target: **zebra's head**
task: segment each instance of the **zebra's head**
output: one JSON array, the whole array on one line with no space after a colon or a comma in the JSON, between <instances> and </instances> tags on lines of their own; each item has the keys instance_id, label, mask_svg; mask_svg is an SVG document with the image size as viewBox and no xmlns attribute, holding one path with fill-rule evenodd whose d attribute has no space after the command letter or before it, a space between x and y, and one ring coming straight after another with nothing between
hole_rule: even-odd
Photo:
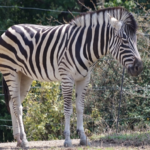
<instances>
[{"instance_id":1,"label":"zebra's head","mask_svg":"<svg viewBox=\"0 0 150 150\"><path fill-rule=\"evenodd\" d=\"M108 12L109 24L111 27L111 31L110 29L111 38L109 44L109 49L113 57L119 61L127 70L130 75L135 76L139 75L142 72L143 68L143 63L142 63L140 55L137 48L137 39L136 35L137 25L135 20L131 13L125 11L120 18L122 19L118 19L114 17L112 17Z\"/></svg>"}]
</instances>

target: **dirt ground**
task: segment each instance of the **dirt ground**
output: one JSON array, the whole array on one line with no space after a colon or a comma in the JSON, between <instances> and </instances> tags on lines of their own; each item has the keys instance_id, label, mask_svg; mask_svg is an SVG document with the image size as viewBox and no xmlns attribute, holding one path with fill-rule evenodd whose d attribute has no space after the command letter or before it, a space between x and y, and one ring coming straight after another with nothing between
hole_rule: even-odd
<instances>
[{"instance_id":1,"label":"dirt ground","mask_svg":"<svg viewBox=\"0 0 150 150\"><path fill-rule=\"evenodd\" d=\"M91 146L89 148L91 147L96 148L102 148L102 149L107 147L116 149L117 150L121 150L123 147L126 150L131 148L139 150L150 150L150 145L148 145L148 143L132 141L118 141L120 142L113 140L100 140L96 141L91 141ZM35 141L29 142L29 148L27 149L31 149L35 150L37 149L40 150L53 149L70 150L78 150L79 144L79 140L77 139L73 139L75 140L72 140L73 147L71 148L64 148L63 146L64 140L60 140L46 141ZM0 150L21 150L21 149L16 147L16 142L11 142L13 143L0 143ZM83 149L87 149L85 146Z\"/></svg>"}]
</instances>

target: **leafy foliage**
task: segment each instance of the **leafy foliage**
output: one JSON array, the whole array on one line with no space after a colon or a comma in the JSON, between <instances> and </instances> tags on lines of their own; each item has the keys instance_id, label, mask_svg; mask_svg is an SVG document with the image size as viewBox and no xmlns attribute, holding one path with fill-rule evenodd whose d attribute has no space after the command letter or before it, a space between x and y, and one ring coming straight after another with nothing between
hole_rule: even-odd
<instances>
[{"instance_id":1,"label":"leafy foliage","mask_svg":"<svg viewBox=\"0 0 150 150\"><path fill-rule=\"evenodd\" d=\"M32 24L38 24L47 25L47 24L51 25L58 24L53 20L58 20L61 22L63 22L63 18L67 20L69 19L71 15L67 13L67 14L60 11L74 10L78 10L79 8L75 0L56 0L58 1L52 0L22 0L24 1L16 0L5 0L7 1L0 0L0 5L3 6L8 6L8 8L6 7L7 8L0 7L0 26L2 31L2 29L4 30L11 26L15 24L27 23ZM27 9L19 8L20 5L20 7L33 8L40 8L38 9ZM47 9L56 10L54 11L39 10L41 9ZM12 8L11 7L11 6L16 6Z\"/></svg>"},{"instance_id":2,"label":"leafy foliage","mask_svg":"<svg viewBox=\"0 0 150 150\"><path fill-rule=\"evenodd\" d=\"M113 0L105 3L105 7L110 7L123 6L130 11L132 11L136 6L136 5L133 1L133 0L126 1L122 0Z\"/></svg>"},{"instance_id":3,"label":"leafy foliage","mask_svg":"<svg viewBox=\"0 0 150 150\"><path fill-rule=\"evenodd\" d=\"M62 96L60 94L60 88L59 90L60 84L57 82L40 82L34 81L32 84L33 87L27 97L24 103L25 110L24 117L24 122L28 137L29 141L30 139L39 140L43 140L50 139L48 140L54 139L61 138L62 126L61 121L64 121L63 106Z\"/></svg>"},{"instance_id":4,"label":"leafy foliage","mask_svg":"<svg viewBox=\"0 0 150 150\"><path fill-rule=\"evenodd\" d=\"M104 6L107 7L111 7L122 6L129 10L130 11L137 12L141 11L139 12L143 11L141 12L146 12L146 10L150 9L150 2L149 2L146 0L105 0Z\"/></svg>"}]
</instances>

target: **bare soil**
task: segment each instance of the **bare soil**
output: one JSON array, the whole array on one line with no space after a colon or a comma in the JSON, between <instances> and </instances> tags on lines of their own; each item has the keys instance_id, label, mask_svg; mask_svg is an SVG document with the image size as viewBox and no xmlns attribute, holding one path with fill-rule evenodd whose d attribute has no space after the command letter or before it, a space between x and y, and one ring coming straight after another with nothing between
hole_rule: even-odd
<instances>
[{"instance_id":1,"label":"bare soil","mask_svg":"<svg viewBox=\"0 0 150 150\"><path fill-rule=\"evenodd\" d=\"M139 150L150 150L150 142L148 146L148 143L133 141L128 141L106 140L98 140L96 141L91 141L91 146L89 148L91 147L96 148L102 148L102 149L107 147L112 148L112 147L116 149L117 150L121 150L122 148L126 149L131 148ZM64 142L64 140L60 140L46 141L30 141L29 144L29 148L27 149L31 149L36 150L36 149L41 150L55 149L68 150L78 150L79 144L79 140L77 139L73 139L75 140L72 140L73 147L69 148L64 148L63 144ZM0 143L0 150L21 150L21 148L17 147L16 146L16 142L7 143ZM83 149L87 150L87 147L83 147Z\"/></svg>"}]
</instances>

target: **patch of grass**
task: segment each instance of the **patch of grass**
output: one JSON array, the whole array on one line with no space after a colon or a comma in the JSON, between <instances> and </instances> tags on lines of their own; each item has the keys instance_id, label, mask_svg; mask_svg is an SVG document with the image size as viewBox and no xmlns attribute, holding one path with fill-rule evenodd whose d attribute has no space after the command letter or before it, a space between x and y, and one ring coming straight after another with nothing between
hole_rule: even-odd
<instances>
[{"instance_id":1,"label":"patch of grass","mask_svg":"<svg viewBox=\"0 0 150 150\"><path fill-rule=\"evenodd\" d=\"M93 135L89 138L92 140L101 140L99 139L104 140L102 139L107 140L107 139L110 140L136 140L140 142L147 141L149 141L150 143L150 131L148 132L135 132L131 133L131 132L124 133L120 133L118 134L114 133L103 135L105 134L97 135Z\"/></svg>"}]
</instances>

